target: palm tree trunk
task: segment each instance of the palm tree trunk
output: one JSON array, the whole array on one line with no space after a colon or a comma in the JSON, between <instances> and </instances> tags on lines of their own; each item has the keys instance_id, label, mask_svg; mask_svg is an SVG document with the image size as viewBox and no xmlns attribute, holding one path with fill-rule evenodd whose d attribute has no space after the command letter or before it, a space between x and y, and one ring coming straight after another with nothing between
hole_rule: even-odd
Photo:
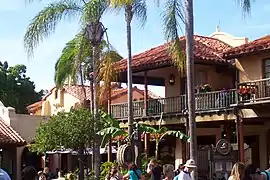
<instances>
[{"instance_id":1,"label":"palm tree trunk","mask_svg":"<svg viewBox=\"0 0 270 180\"><path fill-rule=\"evenodd\" d=\"M93 113L95 118L95 133L97 129L97 128L99 125L98 105L98 84L97 80L98 60L99 60L98 56L97 47L95 46L93 46L93 90L94 94L93 99L94 104L94 109ZM99 180L100 172L100 166L101 162L100 157L100 137L97 135L95 135L94 150L93 148L94 161L95 167L94 165L95 179L98 180Z\"/></svg>"},{"instance_id":2,"label":"palm tree trunk","mask_svg":"<svg viewBox=\"0 0 270 180\"><path fill-rule=\"evenodd\" d=\"M194 83L194 58L193 54L194 46L194 30L193 23L194 25L193 18L193 0L185 0L186 12L186 42L186 47L187 75L187 82L188 102L189 122L190 143L190 158L194 160L197 164L197 142L196 131L195 110L195 104ZM197 180L197 171L196 171L191 174L193 180Z\"/></svg>"},{"instance_id":3,"label":"palm tree trunk","mask_svg":"<svg viewBox=\"0 0 270 180\"><path fill-rule=\"evenodd\" d=\"M128 96L128 135L131 136L133 132L133 115L132 96L132 72L131 65L132 61L131 48L131 29L132 11L132 7L129 5L127 5L125 11L126 22L127 40L128 57L127 60L127 70ZM132 138L130 138L131 140L132 143Z\"/></svg>"}]
</instances>

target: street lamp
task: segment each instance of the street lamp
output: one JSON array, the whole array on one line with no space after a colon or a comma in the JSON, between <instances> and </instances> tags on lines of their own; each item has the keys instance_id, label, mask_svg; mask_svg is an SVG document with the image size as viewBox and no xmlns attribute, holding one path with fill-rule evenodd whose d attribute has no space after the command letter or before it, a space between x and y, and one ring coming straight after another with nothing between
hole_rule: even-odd
<instances>
[{"instance_id":1,"label":"street lamp","mask_svg":"<svg viewBox=\"0 0 270 180\"><path fill-rule=\"evenodd\" d=\"M87 24L85 29L87 38L90 40L92 47L92 66L93 74L92 78L93 86L93 98L91 98L91 103L93 106L93 114L95 119L94 124L94 131L96 134L96 123L100 123L98 121L98 105L97 98L98 100L97 89L97 82L98 84L97 77L98 65L97 60L98 62L99 57L97 57L97 49L101 42L103 38L103 36L106 30L101 22L92 22ZM93 156L92 154L94 165L95 163L94 169L96 180L98 176L99 178L100 170L99 168L100 164L100 152L99 141L100 141L98 136L96 135L94 142L93 149ZM83 176L83 172L81 175Z\"/></svg>"}]
</instances>

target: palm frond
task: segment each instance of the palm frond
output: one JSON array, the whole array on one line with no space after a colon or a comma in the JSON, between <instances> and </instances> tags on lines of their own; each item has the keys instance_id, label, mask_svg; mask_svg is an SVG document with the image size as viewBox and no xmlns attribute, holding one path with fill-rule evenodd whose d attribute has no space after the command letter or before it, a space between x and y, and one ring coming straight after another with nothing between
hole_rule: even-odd
<instances>
[{"instance_id":1,"label":"palm frond","mask_svg":"<svg viewBox=\"0 0 270 180\"><path fill-rule=\"evenodd\" d=\"M41 41L55 31L55 29L57 25L62 19L74 17L79 13L81 13L81 7L76 4L76 3L68 1L62 0L62 1L50 4L37 14L32 20L24 36L24 45L27 52L28 56L32 56L34 50Z\"/></svg>"},{"instance_id":2,"label":"palm frond","mask_svg":"<svg viewBox=\"0 0 270 180\"><path fill-rule=\"evenodd\" d=\"M164 138L166 135L173 136L182 140L184 140L188 142L190 142L190 137L181 132L181 131L170 130L168 131L161 136L160 139L160 140Z\"/></svg>"},{"instance_id":3,"label":"palm frond","mask_svg":"<svg viewBox=\"0 0 270 180\"><path fill-rule=\"evenodd\" d=\"M256 1L254 0L237 0L237 1L242 9L244 14L245 15L250 13L251 11L251 1Z\"/></svg>"},{"instance_id":4,"label":"palm frond","mask_svg":"<svg viewBox=\"0 0 270 180\"><path fill-rule=\"evenodd\" d=\"M169 43L168 44L168 49L173 61L175 65L181 73L185 68L185 55L182 50L182 48L180 42L178 30L179 28L181 31L181 25L180 27L179 21L185 22L183 13L183 9L184 9L182 4L181 1L175 0L168 0L166 4L165 5L165 9L163 13L163 22L165 38Z\"/></svg>"},{"instance_id":5,"label":"palm frond","mask_svg":"<svg viewBox=\"0 0 270 180\"><path fill-rule=\"evenodd\" d=\"M59 59L57 61L55 67L55 83L57 87L61 87L65 83L68 78L71 78L73 81L76 78L74 73L75 61L75 57L78 52L78 49L76 49L76 40L74 37L74 39L68 42L63 50L61 55Z\"/></svg>"},{"instance_id":6,"label":"palm frond","mask_svg":"<svg viewBox=\"0 0 270 180\"><path fill-rule=\"evenodd\" d=\"M103 137L101 144L101 147L104 147L110 138L114 138L122 135L126 135L127 133L122 129L114 127L111 127L103 129L96 133L99 135Z\"/></svg>"},{"instance_id":7,"label":"palm frond","mask_svg":"<svg viewBox=\"0 0 270 180\"><path fill-rule=\"evenodd\" d=\"M147 20L147 7L146 0L136 0L132 6L132 10L134 15L140 22L142 27L144 26Z\"/></svg>"},{"instance_id":8,"label":"palm frond","mask_svg":"<svg viewBox=\"0 0 270 180\"><path fill-rule=\"evenodd\" d=\"M143 132L152 133L156 134L158 131L159 130L155 128L150 126L145 125L141 125L140 127L140 131Z\"/></svg>"},{"instance_id":9,"label":"palm frond","mask_svg":"<svg viewBox=\"0 0 270 180\"><path fill-rule=\"evenodd\" d=\"M81 19L83 26L85 26L85 24L92 22L99 22L101 18L104 13L109 7L109 1L107 0L90 0L84 7L83 9L83 13Z\"/></svg>"},{"instance_id":10,"label":"palm frond","mask_svg":"<svg viewBox=\"0 0 270 180\"><path fill-rule=\"evenodd\" d=\"M110 0L110 6L114 8L119 8L117 9L122 8L126 6L132 6L136 0Z\"/></svg>"}]
</instances>

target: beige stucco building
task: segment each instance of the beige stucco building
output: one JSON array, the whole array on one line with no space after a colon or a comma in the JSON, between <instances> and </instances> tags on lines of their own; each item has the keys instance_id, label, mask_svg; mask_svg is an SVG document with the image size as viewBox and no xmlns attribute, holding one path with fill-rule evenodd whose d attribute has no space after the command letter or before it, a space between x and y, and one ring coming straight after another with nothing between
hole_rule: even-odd
<instances>
[{"instance_id":1,"label":"beige stucco building","mask_svg":"<svg viewBox=\"0 0 270 180\"><path fill-rule=\"evenodd\" d=\"M270 150L269 145L270 113L266 111L269 108L270 92L268 88L270 73L270 40L269 36L254 41L248 42L248 39L243 37L234 37L228 33L222 32L218 29L209 37L194 35L195 89L195 100L197 131L197 138L199 151L198 158L199 171L205 167L204 171L199 173L206 175L209 171L210 166L205 166L208 162L209 157L202 153L205 145L211 145L215 146L220 139L225 139L232 144L235 156L228 157L232 163L238 160L247 164L251 162L262 169L269 167L269 160ZM133 56L132 66L134 83L139 84L143 84L146 92L148 85L162 86L165 87L165 98L152 100L146 98L140 102L134 102L134 118L141 123L156 126L160 124L172 130L179 130L186 132L185 122L187 109L186 104L186 77L185 73L179 73L168 53L166 45L162 45ZM186 149L187 144L183 141L168 137L167 142L165 140L161 147L167 151L159 154L171 154L172 148L175 153L168 158L162 159L175 159L175 166L184 162L188 156ZM126 103L121 104L111 105L113 117L121 120L123 127L127 127ZM127 75L126 68L126 62L119 61L120 81L124 83ZM185 48L185 37L179 39L184 50ZM212 160L215 166L219 161L214 158ZM226 165L224 164L222 171L230 171L225 169ZM223 159L222 163L226 163Z\"/></svg>"},{"instance_id":2,"label":"beige stucco building","mask_svg":"<svg viewBox=\"0 0 270 180\"><path fill-rule=\"evenodd\" d=\"M16 114L15 109L11 107L5 107L0 101L0 132L1 136L4 136L5 141L12 139L8 141L14 141L19 145L14 146L4 143L0 139L0 148L2 149L1 158L1 167L3 168L11 175L12 179L20 179L20 176L23 165L27 163L27 156L29 155L36 158L35 162L37 167L42 167L43 163L41 157L34 154L29 153L27 145L31 143L36 133L36 130L39 126L42 121L46 121L48 117L42 116L37 116L22 114Z\"/></svg>"}]
</instances>

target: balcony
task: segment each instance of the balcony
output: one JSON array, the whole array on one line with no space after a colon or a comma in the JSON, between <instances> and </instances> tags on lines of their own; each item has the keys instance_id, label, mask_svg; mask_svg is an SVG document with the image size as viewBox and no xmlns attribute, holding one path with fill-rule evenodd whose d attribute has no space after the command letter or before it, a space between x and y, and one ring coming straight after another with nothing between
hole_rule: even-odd
<instances>
[{"instance_id":1,"label":"balcony","mask_svg":"<svg viewBox=\"0 0 270 180\"><path fill-rule=\"evenodd\" d=\"M220 91L215 91L203 93L199 93L195 94L195 109L197 113L201 112L220 111L232 108L239 104L244 105L248 104L263 103L267 103L270 99L270 78L246 82L238 84L237 89L224 90ZM148 99L146 102L146 106L144 101L133 101L133 112L134 118L138 117L151 116L157 116L161 114L180 114L187 109L186 104L186 95L182 95L177 97L171 97L156 99ZM111 104L111 110L112 116L117 119L126 119L128 116L128 103L120 103L118 104Z\"/></svg>"},{"instance_id":2,"label":"balcony","mask_svg":"<svg viewBox=\"0 0 270 180\"><path fill-rule=\"evenodd\" d=\"M138 117L149 116L154 116L162 114L160 113L169 114L176 114L181 113L188 108L186 108L186 95L180 95L182 96L156 99L147 99L147 111L144 110L145 106L144 101L133 101L133 112L134 118ZM212 110L218 110L225 109L229 108L231 104L236 104L236 89L225 91L216 91L203 93L199 93L195 94L195 107L197 112L200 112ZM111 111L114 118L120 119L124 119L128 117L127 111L128 109L128 103L120 103L111 105Z\"/></svg>"}]
</instances>

